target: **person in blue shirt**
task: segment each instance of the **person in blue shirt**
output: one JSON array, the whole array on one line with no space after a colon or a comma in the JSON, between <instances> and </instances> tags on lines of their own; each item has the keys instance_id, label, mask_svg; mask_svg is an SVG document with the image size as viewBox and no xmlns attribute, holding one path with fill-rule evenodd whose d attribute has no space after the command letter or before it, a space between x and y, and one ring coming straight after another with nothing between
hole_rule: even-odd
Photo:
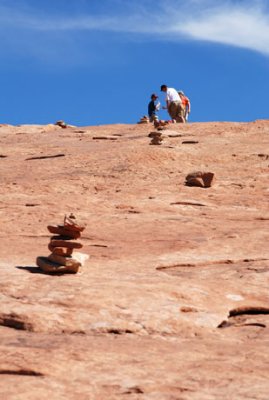
<instances>
[{"instance_id":1,"label":"person in blue shirt","mask_svg":"<svg viewBox=\"0 0 269 400\"><path fill-rule=\"evenodd\" d=\"M160 102L158 101L158 97L156 94L152 94L151 96L151 100L148 105L148 114L150 122L158 122L159 120L158 116L158 112L160 109Z\"/></svg>"}]
</instances>

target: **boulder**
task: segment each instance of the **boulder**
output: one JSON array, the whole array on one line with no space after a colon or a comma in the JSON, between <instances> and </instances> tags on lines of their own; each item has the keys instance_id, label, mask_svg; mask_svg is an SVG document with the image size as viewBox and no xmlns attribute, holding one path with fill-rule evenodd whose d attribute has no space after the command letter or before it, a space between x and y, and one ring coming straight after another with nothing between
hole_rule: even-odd
<instances>
[{"instance_id":1,"label":"boulder","mask_svg":"<svg viewBox=\"0 0 269 400\"><path fill-rule=\"evenodd\" d=\"M193 172L187 175L185 179L186 179L185 184L188 186L196 186L200 187L207 188L212 186L213 179L214 177L214 173L210 172L203 172L199 171L197 172Z\"/></svg>"}]
</instances>

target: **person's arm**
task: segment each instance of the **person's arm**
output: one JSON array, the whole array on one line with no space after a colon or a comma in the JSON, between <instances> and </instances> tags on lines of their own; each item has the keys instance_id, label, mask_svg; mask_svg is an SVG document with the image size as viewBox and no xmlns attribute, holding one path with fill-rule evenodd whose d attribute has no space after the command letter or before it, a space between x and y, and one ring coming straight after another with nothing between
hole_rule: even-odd
<instances>
[{"instance_id":1,"label":"person's arm","mask_svg":"<svg viewBox=\"0 0 269 400\"><path fill-rule=\"evenodd\" d=\"M187 99L188 113L192 112L191 111L191 104L189 99L187 97Z\"/></svg>"},{"instance_id":2,"label":"person's arm","mask_svg":"<svg viewBox=\"0 0 269 400\"><path fill-rule=\"evenodd\" d=\"M168 99L166 99L166 106L161 107L164 109L168 109L169 107L169 103L170 103Z\"/></svg>"},{"instance_id":3,"label":"person's arm","mask_svg":"<svg viewBox=\"0 0 269 400\"><path fill-rule=\"evenodd\" d=\"M169 90L168 88L166 95L166 107L168 110L171 102L171 95Z\"/></svg>"}]
</instances>

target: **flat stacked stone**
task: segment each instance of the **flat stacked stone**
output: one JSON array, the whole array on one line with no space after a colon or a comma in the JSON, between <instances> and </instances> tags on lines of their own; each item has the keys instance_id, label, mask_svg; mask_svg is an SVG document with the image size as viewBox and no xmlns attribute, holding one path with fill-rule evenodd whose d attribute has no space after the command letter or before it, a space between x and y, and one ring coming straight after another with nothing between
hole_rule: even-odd
<instances>
[{"instance_id":1,"label":"flat stacked stone","mask_svg":"<svg viewBox=\"0 0 269 400\"><path fill-rule=\"evenodd\" d=\"M81 233L85 228L85 226L78 223L72 213L69 217L65 216L63 224L55 225L48 225L47 228L53 235L50 240L48 247L51 253L48 257L37 257L36 263L44 272L77 273L85 260L89 257L83 253L73 252L76 249L80 249L84 246L77 240L81 237Z\"/></svg>"}]
</instances>

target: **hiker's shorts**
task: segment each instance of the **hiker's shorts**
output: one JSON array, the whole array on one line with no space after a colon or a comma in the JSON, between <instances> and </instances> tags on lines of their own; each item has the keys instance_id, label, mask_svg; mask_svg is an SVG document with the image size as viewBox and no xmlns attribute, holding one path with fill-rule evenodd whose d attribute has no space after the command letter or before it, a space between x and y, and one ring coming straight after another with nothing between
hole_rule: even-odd
<instances>
[{"instance_id":1,"label":"hiker's shorts","mask_svg":"<svg viewBox=\"0 0 269 400\"><path fill-rule=\"evenodd\" d=\"M184 109L180 102L179 102L174 101L170 103L168 108L168 112L171 118L172 119L176 120L178 122L183 122L185 121L184 116Z\"/></svg>"}]
</instances>

